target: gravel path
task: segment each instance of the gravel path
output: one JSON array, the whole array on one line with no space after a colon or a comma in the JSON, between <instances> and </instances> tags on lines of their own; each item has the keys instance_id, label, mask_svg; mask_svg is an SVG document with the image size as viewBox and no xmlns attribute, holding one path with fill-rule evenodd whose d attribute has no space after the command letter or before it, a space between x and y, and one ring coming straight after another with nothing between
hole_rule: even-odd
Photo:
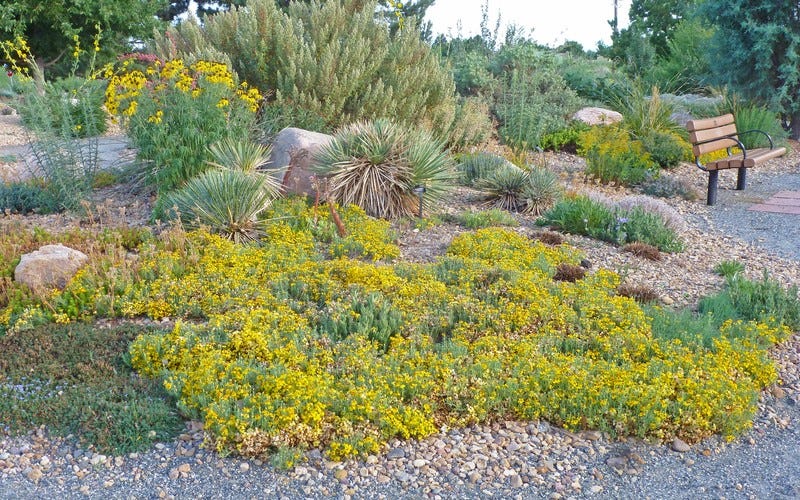
<instances>
[{"instance_id":1,"label":"gravel path","mask_svg":"<svg viewBox=\"0 0 800 500\"><path fill-rule=\"evenodd\" d=\"M0 499L35 498L350 498L586 498L800 498L800 335L773 350L782 381L762 395L753 429L729 444L716 437L689 447L680 441L655 445L635 440L612 441L598 432L569 433L542 422L507 422L443 432L420 442L392 441L383 454L345 463L327 462L316 449L308 454L308 461L291 471L279 471L261 461L222 457L203 448L202 426L192 422L175 442L158 444L146 453L109 457L80 447L72 438L49 437L44 428L20 437L0 436ZM748 212L746 208L780 190L800 189L800 169L796 155L750 177L747 192L730 191L723 179L717 206L708 208L701 202L668 201L688 221L686 253L667 255L658 263L638 259L612 246L572 235L568 240L585 251L593 264L624 272L629 279L652 283L666 304L691 305L702 295L718 289L722 280L710 270L718 261L736 259L747 263L747 273L758 278L764 268L785 285L800 284L800 216ZM675 172L690 177L702 193L707 178L688 165ZM441 247L450 235L433 231L429 234ZM427 245L421 232L416 245Z\"/></svg>"}]
</instances>

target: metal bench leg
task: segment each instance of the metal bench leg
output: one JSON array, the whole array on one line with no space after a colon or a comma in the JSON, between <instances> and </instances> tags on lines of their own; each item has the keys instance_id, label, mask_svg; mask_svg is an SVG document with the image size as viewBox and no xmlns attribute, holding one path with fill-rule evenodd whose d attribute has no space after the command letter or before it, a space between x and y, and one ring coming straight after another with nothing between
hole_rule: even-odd
<instances>
[{"instance_id":1,"label":"metal bench leg","mask_svg":"<svg viewBox=\"0 0 800 500\"><path fill-rule=\"evenodd\" d=\"M718 179L719 170L713 170L709 172L709 178L707 196L707 206L715 205L717 197Z\"/></svg>"},{"instance_id":2,"label":"metal bench leg","mask_svg":"<svg viewBox=\"0 0 800 500\"><path fill-rule=\"evenodd\" d=\"M738 170L737 185L736 189L739 190L744 190L746 187L746 175L747 169L745 168L739 168Z\"/></svg>"}]
</instances>

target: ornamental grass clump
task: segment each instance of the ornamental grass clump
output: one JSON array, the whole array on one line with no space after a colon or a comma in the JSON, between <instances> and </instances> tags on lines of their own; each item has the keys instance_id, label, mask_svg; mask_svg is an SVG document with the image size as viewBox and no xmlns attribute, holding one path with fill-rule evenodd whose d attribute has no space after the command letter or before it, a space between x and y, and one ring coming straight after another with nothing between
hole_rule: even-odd
<instances>
[{"instance_id":1,"label":"ornamental grass clump","mask_svg":"<svg viewBox=\"0 0 800 500\"><path fill-rule=\"evenodd\" d=\"M385 118L369 122L358 122L340 129L328 144L319 148L312 161L312 168L323 180L325 194L331 199L343 205L354 204L364 209L369 216L390 219L418 215L420 201L415 189L423 189L423 205L438 201L445 192L454 177L450 162L441 144L426 131L408 129Z\"/></svg>"}]
</instances>

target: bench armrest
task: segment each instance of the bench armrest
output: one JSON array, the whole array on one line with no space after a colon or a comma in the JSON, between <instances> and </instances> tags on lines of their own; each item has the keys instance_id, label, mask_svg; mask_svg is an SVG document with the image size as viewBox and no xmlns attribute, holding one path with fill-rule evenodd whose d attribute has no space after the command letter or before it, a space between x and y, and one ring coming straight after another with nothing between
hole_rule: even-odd
<instances>
[{"instance_id":1,"label":"bench armrest","mask_svg":"<svg viewBox=\"0 0 800 500\"><path fill-rule=\"evenodd\" d=\"M745 147L741 141L738 138L739 133L731 134L699 142L693 143L695 145L699 145L718 141L722 139L729 139L734 141L737 143L737 147L742 151L742 159L745 159L747 156L747 152ZM708 169L700 163L699 157L695 156L695 162L696 166L702 170L707 171ZM728 149L729 156L731 153L730 146Z\"/></svg>"},{"instance_id":2,"label":"bench armrest","mask_svg":"<svg viewBox=\"0 0 800 500\"><path fill-rule=\"evenodd\" d=\"M758 129L751 129L753 130L748 130L743 132L739 132L738 135L740 135L750 133L759 133L764 135L768 140L770 145L769 149L774 149L774 143L772 137L766 132L762 130Z\"/></svg>"}]
</instances>

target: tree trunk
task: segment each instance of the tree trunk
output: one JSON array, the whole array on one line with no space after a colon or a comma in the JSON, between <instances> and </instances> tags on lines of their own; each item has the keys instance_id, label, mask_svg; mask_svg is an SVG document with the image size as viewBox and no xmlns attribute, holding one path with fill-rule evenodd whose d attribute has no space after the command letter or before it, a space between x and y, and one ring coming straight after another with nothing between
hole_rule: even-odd
<instances>
[{"instance_id":1,"label":"tree trunk","mask_svg":"<svg viewBox=\"0 0 800 500\"><path fill-rule=\"evenodd\" d=\"M791 137L792 139L800 141L800 111L795 111L791 116Z\"/></svg>"}]
</instances>

